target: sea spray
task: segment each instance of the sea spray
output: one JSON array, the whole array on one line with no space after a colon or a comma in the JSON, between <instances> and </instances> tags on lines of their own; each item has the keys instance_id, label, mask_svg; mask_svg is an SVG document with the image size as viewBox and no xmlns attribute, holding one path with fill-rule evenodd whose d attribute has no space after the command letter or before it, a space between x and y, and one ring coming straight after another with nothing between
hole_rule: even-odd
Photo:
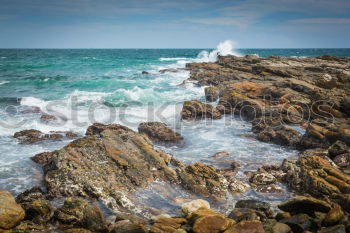
<instances>
[{"instance_id":1,"label":"sea spray","mask_svg":"<svg viewBox=\"0 0 350 233\"><path fill-rule=\"evenodd\" d=\"M235 50L235 42L234 42L231 40L227 40L218 44L217 49L214 50L209 53L208 51L204 51L200 52L198 56L198 60L201 62L213 62L217 61L218 56L226 56L230 55L237 56L242 56L237 52Z\"/></svg>"}]
</instances>

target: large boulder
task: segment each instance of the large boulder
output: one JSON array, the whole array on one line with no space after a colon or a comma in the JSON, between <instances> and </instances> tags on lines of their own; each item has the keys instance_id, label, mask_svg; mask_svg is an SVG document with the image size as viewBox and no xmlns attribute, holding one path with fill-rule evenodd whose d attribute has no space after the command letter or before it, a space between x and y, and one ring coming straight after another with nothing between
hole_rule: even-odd
<instances>
[{"instance_id":1,"label":"large boulder","mask_svg":"<svg viewBox=\"0 0 350 233\"><path fill-rule=\"evenodd\" d=\"M180 134L173 131L172 129L168 128L166 124L159 122L144 122L146 123L142 123L138 126L138 130L140 134L141 133L145 134L150 137L150 139L156 142L160 141L161 142L177 142L183 139L183 138Z\"/></svg>"},{"instance_id":2,"label":"large boulder","mask_svg":"<svg viewBox=\"0 0 350 233\"><path fill-rule=\"evenodd\" d=\"M16 202L14 198L11 193L5 190L0 190L0 232L3 228L3 230L9 229L14 227L18 224L23 220L25 216L25 212L22 207L18 204Z\"/></svg>"},{"instance_id":3,"label":"large boulder","mask_svg":"<svg viewBox=\"0 0 350 233\"><path fill-rule=\"evenodd\" d=\"M206 118L218 119L221 118L221 113L214 107L212 105L203 103L197 100L193 100L189 101L185 101L181 112L181 118L185 120L201 119Z\"/></svg>"},{"instance_id":4,"label":"large boulder","mask_svg":"<svg viewBox=\"0 0 350 233\"><path fill-rule=\"evenodd\" d=\"M261 222L257 220L253 220L249 221L242 221L237 224L234 225L225 231L224 233L265 233L265 231Z\"/></svg>"}]
</instances>

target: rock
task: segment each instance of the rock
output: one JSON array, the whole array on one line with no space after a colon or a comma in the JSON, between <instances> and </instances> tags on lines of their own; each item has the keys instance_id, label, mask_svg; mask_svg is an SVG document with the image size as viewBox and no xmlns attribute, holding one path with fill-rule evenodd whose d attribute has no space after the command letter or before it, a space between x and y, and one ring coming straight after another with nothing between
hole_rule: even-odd
<instances>
[{"instance_id":1,"label":"rock","mask_svg":"<svg viewBox=\"0 0 350 233\"><path fill-rule=\"evenodd\" d=\"M13 228L9 231L5 231L6 233L8 232L15 233L19 232L30 233L36 232L34 233L44 233L51 232L51 231L53 227L49 225L47 225L37 224L27 220L25 221L20 222L20 224Z\"/></svg>"},{"instance_id":2,"label":"rock","mask_svg":"<svg viewBox=\"0 0 350 233\"><path fill-rule=\"evenodd\" d=\"M87 201L80 199L67 198L65 201L63 206L56 211L55 215L55 219L56 219L60 222L65 224L76 225L81 225L83 221L84 217L84 209L90 205Z\"/></svg>"},{"instance_id":3,"label":"rock","mask_svg":"<svg viewBox=\"0 0 350 233\"><path fill-rule=\"evenodd\" d=\"M186 219L182 218L170 218L162 217L158 219L157 219L153 225L150 230L150 233L172 233L178 229L184 224L187 222Z\"/></svg>"},{"instance_id":4,"label":"rock","mask_svg":"<svg viewBox=\"0 0 350 233\"><path fill-rule=\"evenodd\" d=\"M41 113L41 109L39 107L33 106L26 106L24 107L26 108L19 113L26 114L36 114Z\"/></svg>"},{"instance_id":5,"label":"rock","mask_svg":"<svg viewBox=\"0 0 350 233\"><path fill-rule=\"evenodd\" d=\"M255 172L257 173L252 173L254 174L250 177L249 182L256 185L266 185L273 184L277 182L276 178L272 175L266 172Z\"/></svg>"},{"instance_id":6,"label":"rock","mask_svg":"<svg viewBox=\"0 0 350 233\"><path fill-rule=\"evenodd\" d=\"M180 71L182 69L168 68L170 69L166 69L158 70L160 71L158 72L163 74L167 72L175 73Z\"/></svg>"},{"instance_id":7,"label":"rock","mask_svg":"<svg viewBox=\"0 0 350 233\"><path fill-rule=\"evenodd\" d=\"M340 104L341 110L349 116L350 116L350 97L345 97L341 102Z\"/></svg>"},{"instance_id":8,"label":"rock","mask_svg":"<svg viewBox=\"0 0 350 233\"><path fill-rule=\"evenodd\" d=\"M346 154L341 154L336 156L336 157L333 158L333 162L342 169L350 169L350 153L344 153Z\"/></svg>"},{"instance_id":9,"label":"rock","mask_svg":"<svg viewBox=\"0 0 350 233\"><path fill-rule=\"evenodd\" d=\"M65 136L68 138L73 139L78 137L78 134L71 131L69 131L65 133Z\"/></svg>"},{"instance_id":10,"label":"rock","mask_svg":"<svg viewBox=\"0 0 350 233\"><path fill-rule=\"evenodd\" d=\"M232 221L221 215L214 215L212 216L204 216L197 219L195 221L192 228L193 232L198 233L209 233L207 232L215 233L219 233L225 231L232 223Z\"/></svg>"},{"instance_id":11,"label":"rock","mask_svg":"<svg viewBox=\"0 0 350 233\"><path fill-rule=\"evenodd\" d=\"M254 220L265 221L267 217L266 216L264 213L264 212L246 208L234 208L228 216L228 218L230 218L238 222L245 220L250 221L250 220Z\"/></svg>"},{"instance_id":12,"label":"rock","mask_svg":"<svg viewBox=\"0 0 350 233\"><path fill-rule=\"evenodd\" d=\"M252 129L253 133L257 134L257 139L264 142L273 142L280 145L290 146L293 145L297 145L301 139L302 138L302 134L295 130L291 128L288 128L283 125L270 125L266 124L266 121L263 121L259 118L252 122L254 123L253 124Z\"/></svg>"},{"instance_id":13,"label":"rock","mask_svg":"<svg viewBox=\"0 0 350 233\"><path fill-rule=\"evenodd\" d=\"M288 218L279 221L287 225L292 229L293 233L303 233L306 231L311 231L313 232L317 230L317 225L308 215L304 214L298 214Z\"/></svg>"},{"instance_id":14,"label":"rock","mask_svg":"<svg viewBox=\"0 0 350 233\"><path fill-rule=\"evenodd\" d=\"M347 232L344 225L338 225L334 226L325 228L320 229L322 230L317 231L317 233L347 233Z\"/></svg>"},{"instance_id":15,"label":"rock","mask_svg":"<svg viewBox=\"0 0 350 233\"><path fill-rule=\"evenodd\" d=\"M41 121L46 123L54 121L56 121L59 119L55 116L47 114L43 114L40 119Z\"/></svg>"},{"instance_id":16,"label":"rock","mask_svg":"<svg viewBox=\"0 0 350 233\"><path fill-rule=\"evenodd\" d=\"M26 215L25 219L30 220L35 223L38 224L43 224L47 222L53 217L54 213L54 209L48 201L44 199L39 199L29 202L22 202L21 204L25 211Z\"/></svg>"},{"instance_id":17,"label":"rock","mask_svg":"<svg viewBox=\"0 0 350 233\"><path fill-rule=\"evenodd\" d=\"M284 192L283 188L278 186L274 184L269 184L271 185L260 185L255 188L256 191L260 193L270 194L273 193L275 194L280 193L284 193Z\"/></svg>"},{"instance_id":18,"label":"rock","mask_svg":"<svg viewBox=\"0 0 350 233\"><path fill-rule=\"evenodd\" d=\"M218 119L221 118L221 114L216 108L211 105L207 104L205 104L197 100L193 100L191 101L185 101L181 112L181 118L185 120L201 119L206 118Z\"/></svg>"},{"instance_id":19,"label":"rock","mask_svg":"<svg viewBox=\"0 0 350 233\"><path fill-rule=\"evenodd\" d=\"M224 158L229 156L229 153L227 152L218 152L211 156L212 158L219 159Z\"/></svg>"},{"instance_id":20,"label":"rock","mask_svg":"<svg viewBox=\"0 0 350 233\"><path fill-rule=\"evenodd\" d=\"M14 227L17 225L23 220L25 216L25 212L22 207L18 204L16 202L14 198L11 193L5 190L0 190L0 230L3 229L9 229Z\"/></svg>"},{"instance_id":21,"label":"rock","mask_svg":"<svg viewBox=\"0 0 350 233\"><path fill-rule=\"evenodd\" d=\"M289 212L294 214L303 213L304 213L312 215L315 211L326 213L330 211L331 209L331 205L326 202L312 197L300 196L296 196L294 197L289 199L285 202L278 205L278 208L284 211Z\"/></svg>"},{"instance_id":22,"label":"rock","mask_svg":"<svg viewBox=\"0 0 350 233\"><path fill-rule=\"evenodd\" d=\"M184 216L187 216L193 212L194 212L201 208L205 208L210 209L210 205L208 201L200 199L196 199L198 200L195 200L185 203L181 206L182 212Z\"/></svg>"},{"instance_id":23,"label":"rock","mask_svg":"<svg viewBox=\"0 0 350 233\"><path fill-rule=\"evenodd\" d=\"M107 125L99 123L94 123L93 125L89 126L86 132L86 136L101 136L101 133L105 130L109 129L110 130L117 130L121 129L124 130L129 131L130 129L124 126L117 124L113 124Z\"/></svg>"},{"instance_id":24,"label":"rock","mask_svg":"<svg viewBox=\"0 0 350 233\"><path fill-rule=\"evenodd\" d=\"M261 222L256 220L252 220L254 221L242 221L232 226L223 233L265 233L263 226Z\"/></svg>"},{"instance_id":25,"label":"rock","mask_svg":"<svg viewBox=\"0 0 350 233\"><path fill-rule=\"evenodd\" d=\"M90 233L92 232L88 230L83 228L70 228L72 229L68 229L63 232L65 233Z\"/></svg>"},{"instance_id":26,"label":"rock","mask_svg":"<svg viewBox=\"0 0 350 233\"><path fill-rule=\"evenodd\" d=\"M146 136L137 133L123 126L115 125L108 126L96 124L88 128L88 134L97 134L97 136L91 136L79 139L72 142L60 150L55 151L50 162L45 170L45 179L49 196L54 197L66 196L64 197L75 196L98 199L113 210L118 211L136 208L127 197L127 194L141 187L145 187L157 179L173 183L177 183L177 172L168 166L172 156L162 151L154 149L152 144Z\"/></svg>"},{"instance_id":27,"label":"rock","mask_svg":"<svg viewBox=\"0 0 350 233\"><path fill-rule=\"evenodd\" d=\"M95 205L90 205L85 208L84 207L83 214L82 225L93 232L108 232L105 219L104 215L99 207Z\"/></svg>"},{"instance_id":28,"label":"rock","mask_svg":"<svg viewBox=\"0 0 350 233\"><path fill-rule=\"evenodd\" d=\"M149 74L150 73L146 71L142 71L142 74L145 75Z\"/></svg>"},{"instance_id":29,"label":"rock","mask_svg":"<svg viewBox=\"0 0 350 233\"><path fill-rule=\"evenodd\" d=\"M343 142L338 140L328 148L328 151L329 155L332 159L338 155L348 153L350 153L350 147L348 146Z\"/></svg>"},{"instance_id":30,"label":"rock","mask_svg":"<svg viewBox=\"0 0 350 233\"><path fill-rule=\"evenodd\" d=\"M266 215L266 216L270 217L272 214L272 212L270 204L266 202L253 200L240 200L236 202L235 208L246 208L255 210L264 212Z\"/></svg>"},{"instance_id":31,"label":"rock","mask_svg":"<svg viewBox=\"0 0 350 233\"><path fill-rule=\"evenodd\" d=\"M286 173L285 180L292 189L305 193L308 193L317 196L324 196L341 193L345 194L350 192L350 176L343 173L333 165L330 161L324 158L314 155L310 156L300 157L297 162L284 161L282 165L282 170Z\"/></svg>"},{"instance_id":32,"label":"rock","mask_svg":"<svg viewBox=\"0 0 350 233\"><path fill-rule=\"evenodd\" d=\"M208 197L217 200L221 200L225 198L229 187L229 184L226 178L221 174L219 170L212 166L208 166L198 162L194 164L178 170L179 179L183 187L194 192L195 193L203 195L204 197Z\"/></svg>"},{"instance_id":33,"label":"rock","mask_svg":"<svg viewBox=\"0 0 350 233\"><path fill-rule=\"evenodd\" d=\"M333 226L339 223L342 218L343 218L344 214L344 213L339 205L336 205L336 207L331 209L327 214L323 220L322 224L325 226Z\"/></svg>"},{"instance_id":34,"label":"rock","mask_svg":"<svg viewBox=\"0 0 350 233\"><path fill-rule=\"evenodd\" d=\"M201 208L197 210L188 215L187 218L189 222L193 223L192 231L196 233L202 233L211 232L216 233L225 231L230 226L235 223L233 220L227 218L223 215L212 210L205 208Z\"/></svg>"},{"instance_id":35,"label":"rock","mask_svg":"<svg viewBox=\"0 0 350 233\"><path fill-rule=\"evenodd\" d=\"M143 133L150 137L150 139L157 142L157 141L166 142L177 142L183 139L183 138L180 134L175 132L171 129L166 126L166 124L159 122L144 122L146 123L141 123L138 127L138 129L139 133Z\"/></svg>"},{"instance_id":36,"label":"rock","mask_svg":"<svg viewBox=\"0 0 350 233\"><path fill-rule=\"evenodd\" d=\"M148 232L144 225L138 224L129 224L120 226L114 228L110 233L146 233Z\"/></svg>"},{"instance_id":37,"label":"rock","mask_svg":"<svg viewBox=\"0 0 350 233\"><path fill-rule=\"evenodd\" d=\"M15 133L14 136L16 138L22 143L30 144L40 142L46 140L61 140L64 136L63 134L59 133L45 134L40 131L32 129L30 130L25 130Z\"/></svg>"},{"instance_id":38,"label":"rock","mask_svg":"<svg viewBox=\"0 0 350 233\"><path fill-rule=\"evenodd\" d=\"M272 233L289 233L291 232L291 228L287 225L282 223L276 223L272 228Z\"/></svg>"},{"instance_id":39,"label":"rock","mask_svg":"<svg viewBox=\"0 0 350 233\"><path fill-rule=\"evenodd\" d=\"M50 160L52 158L53 154L52 152L44 152L42 153L36 154L35 156L31 157L31 160L43 166L47 164Z\"/></svg>"},{"instance_id":40,"label":"rock","mask_svg":"<svg viewBox=\"0 0 350 233\"><path fill-rule=\"evenodd\" d=\"M206 87L205 90L205 94L206 100L212 102L218 100L219 96L219 90L218 88L214 86L209 86L211 87Z\"/></svg>"},{"instance_id":41,"label":"rock","mask_svg":"<svg viewBox=\"0 0 350 233\"><path fill-rule=\"evenodd\" d=\"M288 212L278 212L275 217L276 220L279 221L286 218L290 218L291 216L292 215Z\"/></svg>"}]
</instances>

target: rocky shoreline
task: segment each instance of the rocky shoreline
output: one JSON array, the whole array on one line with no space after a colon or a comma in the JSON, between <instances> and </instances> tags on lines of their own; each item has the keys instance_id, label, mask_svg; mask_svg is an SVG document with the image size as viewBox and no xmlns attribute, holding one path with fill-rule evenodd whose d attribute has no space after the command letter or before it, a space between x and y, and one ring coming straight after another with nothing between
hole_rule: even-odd
<instances>
[{"instance_id":1,"label":"rocky shoreline","mask_svg":"<svg viewBox=\"0 0 350 233\"><path fill-rule=\"evenodd\" d=\"M38 154L31 159L42 166L44 173L44 187L33 187L15 198L5 190L0 191L0 232L146 232L245 233L286 233L291 232L350 233L350 59L326 56L314 58L295 58L277 57L261 58L249 55L244 57L219 57L216 63L189 63L185 68L192 73L188 81L205 87L206 104L198 100L185 100L181 114L182 120L218 119L231 114L252 123L252 131L258 140L298 149L301 153L296 161L286 160L279 166L267 164L255 171L246 173L247 180L236 178L239 164L230 162L229 168L222 169L198 162L188 165L161 150L154 147L153 143L181 143L184 138L161 122L141 122L137 132L119 124L105 125L97 123L88 128L85 137L77 139L59 150ZM170 216L153 208L140 207L131 195L138 190L148 187L155 182L160 182L186 190L203 198L195 200L178 200L180 216ZM280 193L282 184L287 186L296 195L274 208L267 202L248 200L238 200L234 209L225 215L211 209L208 201L215 203L226 201L227 195L244 192L251 189L268 196ZM39 143L44 140L59 140L64 137L71 138L78 137L72 132L55 132L47 134L34 130L26 130L13 135L22 143ZM225 158L225 152L214 154L214 158ZM47 122L56 118L44 117Z\"/></svg>"}]
</instances>

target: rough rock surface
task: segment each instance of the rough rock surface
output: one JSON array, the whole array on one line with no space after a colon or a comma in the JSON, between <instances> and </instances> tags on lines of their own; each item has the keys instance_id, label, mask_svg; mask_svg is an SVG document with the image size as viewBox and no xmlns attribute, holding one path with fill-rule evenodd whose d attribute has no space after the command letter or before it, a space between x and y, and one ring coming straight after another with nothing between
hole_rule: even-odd
<instances>
[{"instance_id":1,"label":"rough rock surface","mask_svg":"<svg viewBox=\"0 0 350 233\"><path fill-rule=\"evenodd\" d=\"M21 206L17 204L14 198L11 193L5 190L0 190L0 232L3 228L3 230L9 229L15 226L21 222L24 218L25 216L25 212Z\"/></svg>"},{"instance_id":2,"label":"rough rock surface","mask_svg":"<svg viewBox=\"0 0 350 233\"><path fill-rule=\"evenodd\" d=\"M219 89L217 87L211 86L210 87L206 87L205 90L205 96L207 101L211 102L215 101L219 99Z\"/></svg>"},{"instance_id":3,"label":"rough rock surface","mask_svg":"<svg viewBox=\"0 0 350 233\"><path fill-rule=\"evenodd\" d=\"M181 112L181 118L185 120L201 119L206 118L218 119L221 118L221 113L214 107L212 105L203 103L197 100L193 100L189 101L185 101Z\"/></svg>"},{"instance_id":4,"label":"rough rock surface","mask_svg":"<svg viewBox=\"0 0 350 233\"><path fill-rule=\"evenodd\" d=\"M146 123L141 123L138 127L138 129L139 133L143 133L150 137L151 140L157 142L157 141L164 142L177 142L183 139L183 138L180 134L173 131L173 130L166 126L166 124L159 122L144 122Z\"/></svg>"}]
</instances>

